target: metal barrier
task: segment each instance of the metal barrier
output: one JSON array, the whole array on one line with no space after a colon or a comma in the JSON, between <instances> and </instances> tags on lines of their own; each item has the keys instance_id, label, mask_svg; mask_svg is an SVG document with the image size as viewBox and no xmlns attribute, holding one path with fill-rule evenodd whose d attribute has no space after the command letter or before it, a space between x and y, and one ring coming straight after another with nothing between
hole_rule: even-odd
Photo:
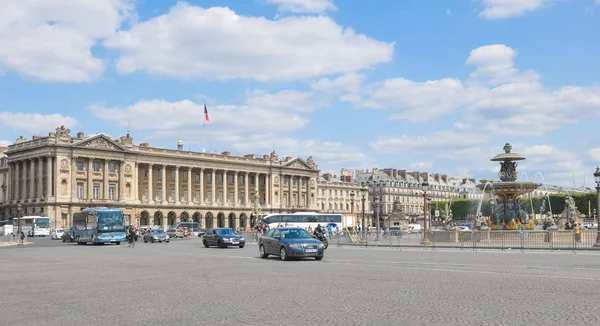
<instances>
[{"instance_id":1,"label":"metal barrier","mask_svg":"<svg viewBox=\"0 0 600 326\"><path fill-rule=\"evenodd\" d=\"M8 245L23 244L27 244L29 243L27 235L23 238L25 239L21 241L17 235L13 236L14 235L0 235L0 244L3 245Z\"/></svg>"},{"instance_id":2,"label":"metal barrier","mask_svg":"<svg viewBox=\"0 0 600 326\"><path fill-rule=\"evenodd\" d=\"M528 249L553 250L589 250L596 249L600 251L600 247L594 247L598 234L597 230L569 231L545 231L523 230L519 231L507 230L488 230L484 231L428 231L426 235L422 232L409 234L405 233L398 235L380 235L372 234L362 239L357 243L351 241L346 237L341 236L337 237L337 247L350 246L379 247L421 247L434 249L439 248L449 248L470 249L474 250L479 249L523 250Z\"/></svg>"}]
</instances>

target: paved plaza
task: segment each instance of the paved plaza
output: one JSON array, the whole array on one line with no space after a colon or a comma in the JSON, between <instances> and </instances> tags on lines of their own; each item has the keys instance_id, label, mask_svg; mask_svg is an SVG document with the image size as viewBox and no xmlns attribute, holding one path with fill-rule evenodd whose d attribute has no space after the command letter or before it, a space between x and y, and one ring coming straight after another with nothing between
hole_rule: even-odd
<instances>
[{"instance_id":1,"label":"paved plaza","mask_svg":"<svg viewBox=\"0 0 600 326\"><path fill-rule=\"evenodd\" d=\"M595 252L522 252L439 250L329 247L322 262L312 260L283 262L275 258L259 259L256 244L249 244L243 249L204 248L198 238L186 240L177 239L167 244L145 244L139 241L134 249L126 245L82 246L37 238L32 246L0 249L0 273L3 281L0 302L3 311L0 325L308 325L596 325L600 323L600 254Z\"/></svg>"}]
</instances>

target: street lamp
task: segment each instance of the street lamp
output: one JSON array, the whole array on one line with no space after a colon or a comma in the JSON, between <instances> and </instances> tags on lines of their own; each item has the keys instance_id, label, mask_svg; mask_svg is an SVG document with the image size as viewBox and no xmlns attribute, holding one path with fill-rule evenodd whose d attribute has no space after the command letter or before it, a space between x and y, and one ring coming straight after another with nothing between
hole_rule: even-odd
<instances>
[{"instance_id":1,"label":"street lamp","mask_svg":"<svg viewBox=\"0 0 600 326\"><path fill-rule=\"evenodd\" d=\"M427 219L428 201L427 202L428 196L427 192L429 185L427 179L425 179L422 184L423 194L423 205L424 205L423 209L424 219L423 218L424 224L424 233L423 238L421 242L423 244L428 244L430 243L428 235L428 223Z\"/></svg>"},{"instance_id":2,"label":"street lamp","mask_svg":"<svg viewBox=\"0 0 600 326\"><path fill-rule=\"evenodd\" d=\"M596 184L597 196L597 207L596 211L600 214L600 167L597 167L596 171L594 172L594 176ZM600 247L600 220L597 227L597 237L596 242L593 247Z\"/></svg>"},{"instance_id":3,"label":"street lamp","mask_svg":"<svg viewBox=\"0 0 600 326\"><path fill-rule=\"evenodd\" d=\"M565 203L567 215L567 220L565 224L565 229L571 230L572 229L572 225L570 221L570 199L568 195L566 196L565 197Z\"/></svg>"},{"instance_id":4,"label":"street lamp","mask_svg":"<svg viewBox=\"0 0 600 326\"><path fill-rule=\"evenodd\" d=\"M351 214L353 221L355 221L354 210L354 199L355 195L356 195L354 191L351 191L350 193L351 209ZM347 226L346 224L345 226Z\"/></svg>"},{"instance_id":5,"label":"street lamp","mask_svg":"<svg viewBox=\"0 0 600 326\"><path fill-rule=\"evenodd\" d=\"M17 205L17 209L18 227L18 235L20 235L22 231L21 226L21 213L22 207L21 203L18 203Z\"/></svg>"},{"instance_id":6,"label":"street lamp","mask_svg":"<svg viewBox=\"0 0 600 326\"><path fill-rule=\"evenodd\" d=\"M427 205L428 211L427 210L428 225L431 226L432 224L432 216L431 212L432 204L431 206L432 201L432 197L428 196L427 199L428 207Z\"/></svg>"},{"instance_id":7,"label":"street lamp","mask_svg":"<svg viewBox=\"0 0 600 326\"><path fill-rule=\"evenodd\" d=\"M361 189L361 193L362 211L362 235L363 239L366 233L365 230L365 207L366 197L368 194L368 187L367 189L366 187Z\"/></svg>"},{"instance_id":8,"label":"street lamp","mask_svg":"<svg viewBox=\"0 0 600 326\"><path fill-rule=\"evenodd\" d=\"M380 227L379 210L379 206L380 200L379 196L375 196L374 200L375 204L376 214L377 227L376 240L378 241L380 238Z\"/></svg>"}]
</instances>

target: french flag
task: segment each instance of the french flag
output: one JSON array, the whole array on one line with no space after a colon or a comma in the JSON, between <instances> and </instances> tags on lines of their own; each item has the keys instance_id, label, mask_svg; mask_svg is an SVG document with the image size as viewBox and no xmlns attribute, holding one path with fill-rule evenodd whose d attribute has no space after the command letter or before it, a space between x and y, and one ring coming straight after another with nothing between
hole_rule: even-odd
<instances>
[{"instance_id":1,"label":"french flag","mask_svg":"<svg viewBox=\"0 0 600 326\"><path fill-rule=\"evenodd\" d=\"M205 103L204 105L204 111L205 117L205 121L208 121L206 122L210 121L208 111Z\"/></svg>"}]
</instances>

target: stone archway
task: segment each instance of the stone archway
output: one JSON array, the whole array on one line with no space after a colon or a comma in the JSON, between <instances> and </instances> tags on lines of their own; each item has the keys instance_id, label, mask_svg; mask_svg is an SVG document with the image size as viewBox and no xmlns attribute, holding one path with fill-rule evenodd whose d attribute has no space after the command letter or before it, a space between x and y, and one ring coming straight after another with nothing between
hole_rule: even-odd
<instances>
[{"instance_id":1,"label":"stone archway","mask_svg":"<svg viewBox=\"0 0 600 326\"><path fill-rule=\"evenodd\" d=\"M217 214L217 227L221 228L225 227L225 215L221 212Z\"/></svg>"},{"instance_id":2,"label":"stone archway","mask_svg":"<svg viewBox=\"0 0 600 326\"><path fill-rule=\"evenodd\" d=\"M153 225L161 226L162 224L163 213L159 211L158 211L154 213L154 221Z\"/></svg>"},{"instance_id":3,"label":"stone archway","mask_svg":"<svg viewBox=\"0 0 600 326\"><path fill-rule=\"evenodd\" d=\"M245 229L248 227L247 222L248 218L245 213L241 213L239 217L240 223L239 225Z\"/></svg>"},{"instance_id":4,"label":"stone archway","mask_svg":"<svg viewBox=\"0 0 600 326\"><path fill-rule=\"evenodd\" d=\"M228 215L228 227L234 229L235 229L235 222L236 216L233 212Z\"/></svg>"},{"instance_id":5,"label":"stone archway","mask_svg":"<svg viewBox=\"0 0 600 326\"><path fill-rule=\"evenodd\" d=\"M146 226L150 225L150 217L149 212L145 211L142 211L140 215L140 226Z\"/></svg>"},{"instance_id":6,"label":"stone archway","mask_svg":"<svg viewBox=\"0 0 600 326\"><path fill-rule=\"evenodd\" d=\"M176 223L175 220L176 222L177 215L174 211L170 211L167 216L167 225L170 226Z\"/></svg>"},{"instance_id":7,"label":"stone archway","mask_svg":"<svg viewBox=\"0 0 600 326\"><path fill-rule=\"evenodd\" d=\"M189 213L184 211L180 215L180 221L185 222L183 221L187 222L191 222L190 218Z\"/></svg>"},{"instance_id":8,"label":"stone archway","mask_svg":"<svg viewBox=\"0 0 600 326\"><path fill-rule=\"evenodd\" d=\"M207 212L205 215L205 227L208 228L213 228L213 214L211 212Z\"/></svg>"},{"instance_id":9,"label":"stone archway","mask_svg":"<svg viewBox=\"0 0 600 326\"><path fill-rule=\"evenodd\" d=\"M192 216L192 220L193 222L197 222L200 224L201 228L203 226L201 225L206 223L202 223L202 216L200 212L195 212Z\"/></svg>"}]
</instances>

